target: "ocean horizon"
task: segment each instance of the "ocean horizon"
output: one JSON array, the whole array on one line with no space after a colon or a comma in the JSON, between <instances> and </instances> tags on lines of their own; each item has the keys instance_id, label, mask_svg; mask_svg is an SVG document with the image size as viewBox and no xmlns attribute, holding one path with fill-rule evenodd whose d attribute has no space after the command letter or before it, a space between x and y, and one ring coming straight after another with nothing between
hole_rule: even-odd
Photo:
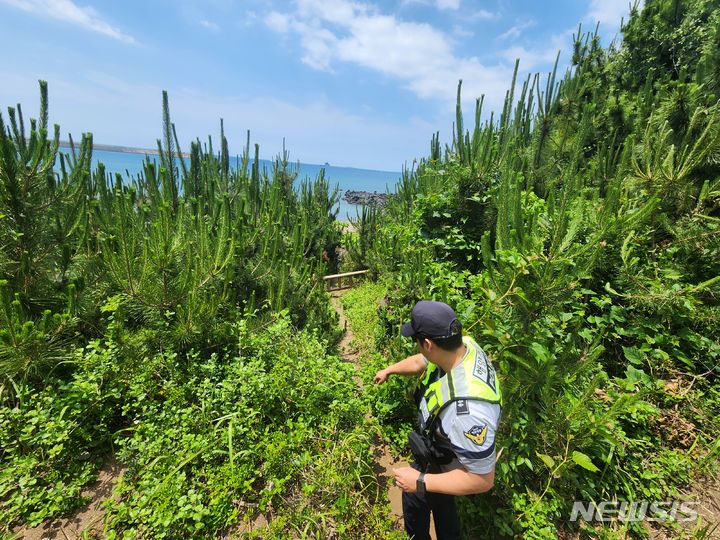
<instances>
[{"instance_id":1,"label":"ocean horizon","mask_svg":"<svg viewBox=\"0 0 720 540\"><path fill-rule=\"evenodd\" d=\"M331 187L338 186L341 196L348 191L362 191L384 193L388 192L392 193L401 175L400 171L385 171L352 167L338 167L327 163L323 165L303 163L296 161L291 161L291 165L298 171L297 181L307 178L313 179L317 177L321 169L325 169L325 176ZM109 145L94 144L92 162L93 170L99 162L104 164L106 172L113 174L118 173L129 179L138 175L142 170L142 166L146 156L155 161L159 159L155 150L130 147L120 147L124 150L109 150ZM341 199L338 205L337 219L341 221L347 221L351 218L355 218L362 206L350 204ZM260 159L260 166L270 171L274 160ZM230 167L235 169L240 161L240 156L230 156ZM60 152L68 153L69 145L60 143ZM189 163L188 157L184 159Z\"/></svg>"}]
</instances>

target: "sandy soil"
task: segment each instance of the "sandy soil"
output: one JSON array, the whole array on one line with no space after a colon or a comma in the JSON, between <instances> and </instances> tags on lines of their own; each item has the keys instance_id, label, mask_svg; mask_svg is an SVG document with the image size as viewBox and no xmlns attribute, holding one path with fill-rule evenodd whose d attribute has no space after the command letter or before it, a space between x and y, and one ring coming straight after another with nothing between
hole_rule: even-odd
<instances>
[{"instance_id":1,"label":"sandy soil","mask_svg":"<svg viewBox=\"0 0 720 540\"><path fill-rule=\"evenodd\" d=\"M707 540L714 539L720 540L720 478L705 477L696 480L684 493L681 500L698 503L692 507L698 513L698 519L693 521L678 523L676 528L672 529L649 528L651 540L674 540L680 538L703 538ZM698 536L697 532L707 528L704 536Z\"/></svg>"},{"instance_id":2,"label":"sandy soil","mask_svg":"<svg viewBox=\"0 0 720 540\"><path fill-rule=\"evenodd\" d=\"M114 485L124 473L126 468L116 462L114 458L110 458L100 470L97 481L82 492L83 496L91 499L89 504L77 511L72 517L49 520L34 528L21 528L14 532L19 535L14 538L29 540L52 540L56 539L67 540L79 538L87 531L89 537L100 537L102 532L105 513L102 503L111 496Z\"/></svg>"}]
</instances>

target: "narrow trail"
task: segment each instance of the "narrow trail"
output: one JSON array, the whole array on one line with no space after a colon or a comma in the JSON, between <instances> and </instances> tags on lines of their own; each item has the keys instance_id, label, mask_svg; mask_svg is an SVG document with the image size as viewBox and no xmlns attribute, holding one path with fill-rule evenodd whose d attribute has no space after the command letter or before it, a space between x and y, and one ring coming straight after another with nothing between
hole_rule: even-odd
<instances>
[{"instance_id":1,"label":"narrow trail","mask_svg":"<svg viewBox=\"0 0 720 540\"><path fill-rule=\"evenodd\" d=\"M394 460L386 443L372 448L375 459L374 467L380 479L381 487L387 494L390 503L392 520L398 528L403 528L402 511L402 491L394 484L392 471L396 468L408 466L407 462ZM358 351L352 347L352 343L354 336L349 322L346 317L342 306L341 299L346 290L341 291L334 291L331 295L331 302L339 317L340 326L346 330L339 344L339 349L343 360L351 363L355 366L356 372L354 379L357 385L362 389L364 383L361 377L357 374L359 355Z\"/></svg>"}]
</instances>

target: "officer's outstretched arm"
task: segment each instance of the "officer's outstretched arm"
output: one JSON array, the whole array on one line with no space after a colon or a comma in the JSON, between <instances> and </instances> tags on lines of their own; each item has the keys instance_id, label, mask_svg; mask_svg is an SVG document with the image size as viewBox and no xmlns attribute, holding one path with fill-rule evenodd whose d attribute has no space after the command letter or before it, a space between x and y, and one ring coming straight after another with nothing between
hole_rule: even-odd
<instances>
[{"instance_id":1,"label":"officer's outstretched arm","mask_svg":"<svg viewBox=\"0 0 720 540\"><path fill-rule=\"evenodd\" d=\"M418 375L424 372L426 366L426 362L421 354L415 354L404 359L377 372L374 378L374 384L380 384L386 381L390 374L407 375Z\"/></svg>"},{"instance_id":2,"label":"officer's outstretched arm","mask_svg":"<svg viewBox=\"0 0 720 540\"><path fill-rule=\"evenodd\" d=\"M425 483L427 491L452 495L468 495L482 493L488 491L493 487L495 474L494 470L485 474L480 474L472 473L464 469L455 469L448 472L435 474L426 474L425 479Z\"/></svg>"}]
</instances>

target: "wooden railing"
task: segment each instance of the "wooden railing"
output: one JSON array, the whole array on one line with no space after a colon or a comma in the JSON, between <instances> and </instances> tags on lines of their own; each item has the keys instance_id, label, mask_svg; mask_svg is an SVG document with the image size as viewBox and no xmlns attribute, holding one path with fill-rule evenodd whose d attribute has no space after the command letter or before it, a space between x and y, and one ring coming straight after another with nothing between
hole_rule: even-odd
<instances>
[{"instance_id":1,"label":"wooden railing","mask_svg":"<svg viewBox=\"0 0 720 540\"><path fill-rule=\"evenodd\" d=\"M353 287L355 279L365 275L370 271L368 270L360 270L358 271L324 276L323 278L326 282L329 291L346 289Z\"/></svg>"}]
</instances>

